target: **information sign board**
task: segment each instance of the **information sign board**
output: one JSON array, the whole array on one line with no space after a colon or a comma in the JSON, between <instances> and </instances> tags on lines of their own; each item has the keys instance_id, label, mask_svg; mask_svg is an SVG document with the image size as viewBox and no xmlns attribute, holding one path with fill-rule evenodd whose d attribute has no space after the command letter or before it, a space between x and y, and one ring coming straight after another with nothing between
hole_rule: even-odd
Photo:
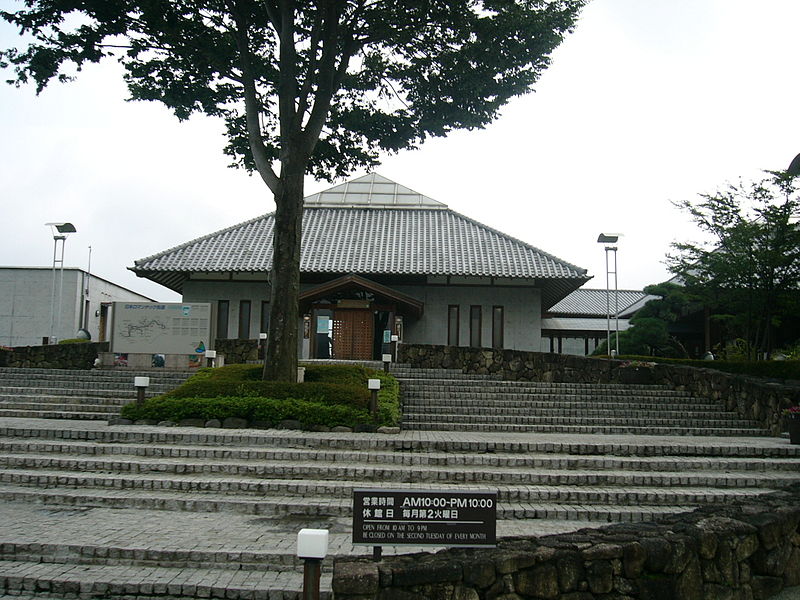
<instances>
[{"instance_id":1,"label":"information sign board","mask_svg":"<svg viewBox=\"0 0 800 600\"><path fill-rule=\"evenodd\" d=\"M207 303L152 303L114 302L112 314L112 330L111 351L115 353L150 353L202 355L208 346L210 339L211 305Z\"/></svg>"},{"instance_id":2,"label":"information sign board","mask_svg":"<svg viewBox=\"0 0 800 600\"><path fill-rule=\"evenodd\" d=\"M467 492L443 490L417 490L355 489L353 495L353 543L374 546L399 545L474 546L494 546L496 542L496 516L497 492Z\"/></svg>"}]
</instances>

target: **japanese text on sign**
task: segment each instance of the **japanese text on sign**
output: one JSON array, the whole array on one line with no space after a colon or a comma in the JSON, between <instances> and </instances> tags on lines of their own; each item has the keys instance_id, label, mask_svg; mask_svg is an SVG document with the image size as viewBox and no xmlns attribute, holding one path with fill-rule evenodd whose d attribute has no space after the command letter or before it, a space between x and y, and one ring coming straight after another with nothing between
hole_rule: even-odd
<instances>
[{"instance_id":1,"label":"japanese text on sign","mask_svg":"<svg viewBox=\"0 0 800 600\"><path fill-rule=\"evenodd\" d=\"M452 546L494 546L496 538L496 492L469 492L405 490L366 490L354 490L353 523L353 543L375 545L429 545Z\"/></svg>"}]
</instances>

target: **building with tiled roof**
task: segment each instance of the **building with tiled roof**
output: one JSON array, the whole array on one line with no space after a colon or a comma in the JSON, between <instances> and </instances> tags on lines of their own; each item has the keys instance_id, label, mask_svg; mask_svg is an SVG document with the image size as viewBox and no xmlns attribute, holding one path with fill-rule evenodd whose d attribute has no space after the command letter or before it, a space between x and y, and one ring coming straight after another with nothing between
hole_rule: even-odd
<instances>
[{"instance_id":1,"label":"building with tiled roof","mask_svg":"<svg viewBox=\"0 0 800 600\"><path fill-rule=\"evenodd\" d=\"M541 344L541 314L591 279L584 270L524 242L504 234L456 212L441 203L374 173L306 197L301 246L301 299L299 324L303 332L301 357L371 358L380 355L385 331L394 332L410 343L469 345L538 350ZM132 271L182 294L184 302L212 302L216 306L218 338L255 338L268 327L268 275L272 262L273 214L267 214L136 261Z\"/></svg>"},{"instance_id":2,"label":"building with tiled roof","mask_svg":"<svg viewBox=\"0 0 800 600\"><path fill-rule=\"evenodd\" d=\"M627 330L630 326L630 318L647 302L658 297L639 290L613 290L582 288L576 290L546 310L542 320L543 351L584 355L590 354L606 337L609 325L611 332Z\"/></svg>"}]
</instances>

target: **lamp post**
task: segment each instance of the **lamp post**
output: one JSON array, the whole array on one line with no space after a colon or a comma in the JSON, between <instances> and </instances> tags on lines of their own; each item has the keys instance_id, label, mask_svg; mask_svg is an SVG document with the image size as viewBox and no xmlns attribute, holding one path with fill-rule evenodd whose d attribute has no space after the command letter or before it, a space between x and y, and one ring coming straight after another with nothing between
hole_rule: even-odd
<instances>
[{"instance_id":1,"label":"lamp post","mask_svg":"<svg viewBox=\"0 0 800 600\"><path fill-rule=\"evenodd\" d=\"M76 228L72 223L66 222L54 222L44 224L51 227L54 241L54 248L52 268L51 301L51 307L49 340L51 343L55 341L55 332L60 331L62 310L63 286L64 248L67 234L76 232ZM58 300L58 311L56 311L56 265L58 264L60 268L60 278ZM61 241L61 247L60 258L58 254L58 245Z\"/></svg>"},{"instance_id":2,"label":"lamp post","mask_svg":"<svg viewBox=\"0 0 800 600\"><path fill-rule=\"evenodd\" d=\"M618 318L619 312L618 279L617 272L617 247L610 245L616 243L621 235L617 233L602 233L598 236L597 243L604 244L606 268L606 293L607 315L607 350L610 356L612 354L611 343L611 313L610 290L610 277L613 273L614 281L614 285L615 311L614 309L615 323L615 355L619 356L619 322ZM610 266L609 253L613 251L613 271Z\"/></svg>"}]
</instances>

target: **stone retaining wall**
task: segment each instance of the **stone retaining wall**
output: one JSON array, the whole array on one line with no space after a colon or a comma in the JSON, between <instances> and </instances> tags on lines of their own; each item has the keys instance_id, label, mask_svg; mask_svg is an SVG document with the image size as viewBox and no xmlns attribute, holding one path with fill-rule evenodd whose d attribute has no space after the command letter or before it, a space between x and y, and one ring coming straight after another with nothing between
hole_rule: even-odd
<instances>
[{"instance_id":1,"label":"stone retaining wall","mask_svg":"<svg viewBox=\"0 0 800 600\"><path fill-rule=\"evenodd\" d=\"M215 340L215 349L218 354L224 355L225 359L225 364L244 364L258 360L258 340L220 339Z\"/></svg>"},{"instance_id":2,"label":"stone retaining wall","mask_svg":"<svg viewBox=\"0 0 800 600\"><path fill-rule=\"evenodd\" d=\"M384 558L379 564L365 558L345 558L334 562L333 589L336 600L513 600L530 599L565 600L762 600L777 594L785 587L800 586L800 487L762 497L754 505L710 506L657 523L622 524L545 537L500 540L496 549L451 549L432 554L419 554Z\"/></svg>"},{"instance_id":3,"label":"stone retaining wall","mask_svg":"<svg viewBox=\"0 0 800 600\"><path fill-rule=\"evenodd\" d=\"M497 374L508 380L578 383L607 383L612 382L658 384L679 390L686 390L695 395L721 402L728 410L737 412L742 418L754 420L775 436L786 430L781 413L787 407L800 404L800 386L767 382L759 379L708 369L669 364L657 364L651 368L637 368L625 367L627 361L611 360L560 354L445 346L401 344L398 348L398 361L410 364L415 367L459 369L466 373Z\"/></svg>"},{"instance_id":4,"label":"stone retaining wall","mask_svg":"<svg viewBox=\"0 0 800 600\"><path fill-rule=\"evenodd\" d=\"M109 342L87 342L80 343L17 347L10 349L0 349L0 366L22 368L69 369L91 369L100 353L109 351Z\"/></svg>"}]
</instances>

